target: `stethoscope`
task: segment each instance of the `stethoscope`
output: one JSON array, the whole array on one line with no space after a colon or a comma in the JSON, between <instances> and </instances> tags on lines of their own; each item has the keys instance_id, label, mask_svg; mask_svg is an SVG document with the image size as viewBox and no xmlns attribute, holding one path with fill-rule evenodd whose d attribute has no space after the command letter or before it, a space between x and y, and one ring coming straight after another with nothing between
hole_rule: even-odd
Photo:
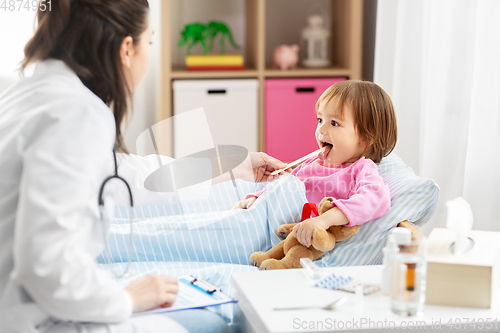
<instances>
[{"instance_id":1,"label":"stethoscope","mask_svg":"<svg viewBox=\"0 0 500 333\"><path fill-rule=\"evenodd\" d=\"M105 244L107 261L110 267L113 274L116 278L122 278L129 274L131 264L131 260L133 249L133 215L134 209L132 192L130 187L126 180L118 175L117 157L116 156L115 148L113 148L114 168L114 174L106 178L101 185L99 192L98 201L100 213L102 224L103 236ZM120 275L116 274L112 264L111 254L109 247L109 243L107 240L105 229L106 224L105 222L109 222L109 218L106 207L105 207L103 195L106 184L112 179L116 179L124 183L128 191L130 204L130 236L128 256L128 260L126 268L124 272Z\"/></svg>"}]
</instances>

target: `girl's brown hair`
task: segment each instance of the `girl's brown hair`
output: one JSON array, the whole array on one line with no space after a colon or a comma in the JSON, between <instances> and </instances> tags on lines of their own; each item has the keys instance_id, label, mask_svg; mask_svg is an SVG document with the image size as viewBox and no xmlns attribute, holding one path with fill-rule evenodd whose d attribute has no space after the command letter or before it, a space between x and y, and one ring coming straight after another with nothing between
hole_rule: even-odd
<instances>
[{"instance_id":1,"label":"girl's brown hair","mask_svg":"<svg viewBox=\"0 0 500 333\"><path fill-rule=\"evenodd\" d=\"M369 81L347 80L335 84L330 87L321 95L316 104L317 111L321 103L328 103L335 99L340 116L343 117L344 107L349 106L353 113L355 128L362 139L367 145L363 155L367 158L371 159L376 163L380 163L381 159L389 154L394 149L397 139L397 126L394 108L391 100L387 93L375 83Z\"/></svg>"},{"instance_id":2,"label":"girl's brown hair","mask_svg":"<svg viewBox=\"0 0 500 333\"><path fill-rule=\"evenodd\" d=\"M148 21L149 5L147 0L57 0L52 2L50 10L42 11L40 7L37 13L38 25L34 35L25 47L25 57L21 63L21 70L25 69L28 65L36 61L52 58L61 60L76 73L82 82L107 105L113 110L116 127L116 135L115 146L120 151L127 151L123 141L121 126L122 121L126 115L132 97L131 88L127 85L120 58L120 47L124 37L132 36L135 45L139 44L139 37L147 28Z\"/></svg>"}]
</instances>

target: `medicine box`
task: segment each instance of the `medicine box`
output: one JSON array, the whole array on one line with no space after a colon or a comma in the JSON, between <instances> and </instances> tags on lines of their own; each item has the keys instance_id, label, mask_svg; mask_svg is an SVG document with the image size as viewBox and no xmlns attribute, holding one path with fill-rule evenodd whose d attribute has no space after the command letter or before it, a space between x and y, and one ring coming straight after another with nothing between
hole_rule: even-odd
<instances>
[{"instance_id":1,"label":"medicine box","mask_svg":"<svg viewBox=\"0 0 500 333\"><path fill-rule=\"evenodd\" d=\"M484 308L491 308L497 296L500 286L500 232L472 230L467 236L474 242L472 248L467 252L458 256L454 255L450 248L455 241L456 233L453 229L434 228L428 239L426 304Z\"/></svg>"},{"instance_id":2,"label":"medicine box","mask_svg":"<svg viewBox=\"0 0 500 333\"><path fill-rule=\"evenodd\" d=\"M249 152L258 151L258 79L228 79L226 80L173 80L173 108L174 116L184 112L203 107L211 136L214 145L237 145L245 147ZM205 142L202 146L206 146L206 142L210 140L204 134L197 138L196 126L191 127L193 133L184 133L189 126L184 124L178 128L183 128L183 133L179 133L173 125L173 154L176 159L193 153L192 141L182 139L188 136Z\"/></svg>"},{"instance_id":3,"label":"medicine box","mask_svg":"<svg viewBox=\"0 0 500 333\"><path fill-rule=\"evenodd\" d=\"M265 152L270 155L286 162L291 162L319 148L315 138L315 131L317 123L317 118L315 112L315 105L317 100L326 89L335 83L345 80L345 78L290 78L274 79L265 80Z\"/></svg>"}]
</instances>

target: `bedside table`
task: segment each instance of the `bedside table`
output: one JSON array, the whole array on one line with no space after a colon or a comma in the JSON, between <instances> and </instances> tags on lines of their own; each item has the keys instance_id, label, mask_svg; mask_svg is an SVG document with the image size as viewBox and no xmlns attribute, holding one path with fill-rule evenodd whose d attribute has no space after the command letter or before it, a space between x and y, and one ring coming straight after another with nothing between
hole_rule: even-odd
<instances>
[{"instance_id":1,"label":"bedside table","mask_svg":"<svg viewBox=\"0 0 500 333\"><path fill-rule=\"evenodd\" d=\"M439 332L455 332L459 330L463 332L500 331L500 307L486 309L425 305L424 315L417 317L400 317L390 312L390 299L379 291L370 295L365 295L360 301L354 294L341 291L316 288L302 269L233 273L232 282L238 294L240 312L236 319L240 324L244 332L270 333L287 332L364 332L368 329L375 329L381 331L391 329L439 330ZM368 282L380 283L383 266L377 266L364 266L324 268L325 272L348 276ZM317 309L280 311L274 311L273 307L289 306L326 305L343 296L348 298L347 303L332 311Z\"/></svg>"}]
</instances>

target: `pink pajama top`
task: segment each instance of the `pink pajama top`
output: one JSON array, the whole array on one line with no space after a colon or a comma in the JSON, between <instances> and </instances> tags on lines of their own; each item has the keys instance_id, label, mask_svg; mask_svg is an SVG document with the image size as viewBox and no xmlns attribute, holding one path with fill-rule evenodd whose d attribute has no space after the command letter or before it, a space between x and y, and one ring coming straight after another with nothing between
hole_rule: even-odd
<instances>
[{"instance_id":1,"label":"pink pajama top","mask_svg":"<svg viewBox=\"0 0 500 333\"><path fill-rule=\"evenodd\" d=\"M382 216L388 212L391 206L391 201L389 187L384 182L382 178L379 174L377 165L370 159L362 158L353 163L335 167L328 166L324 165L323 161L316 156L307 160L290 173L305 183L306 195L308 202L316 203L317 206L324 197L332 197L336 199L332 204L333 207L338 207L344 214L347 218L349 222L346 226L352 226L359 225ZM266 189L254 194L250 194L245 198L254 197L259 197Z\"/></svg>"}]
</instances>

